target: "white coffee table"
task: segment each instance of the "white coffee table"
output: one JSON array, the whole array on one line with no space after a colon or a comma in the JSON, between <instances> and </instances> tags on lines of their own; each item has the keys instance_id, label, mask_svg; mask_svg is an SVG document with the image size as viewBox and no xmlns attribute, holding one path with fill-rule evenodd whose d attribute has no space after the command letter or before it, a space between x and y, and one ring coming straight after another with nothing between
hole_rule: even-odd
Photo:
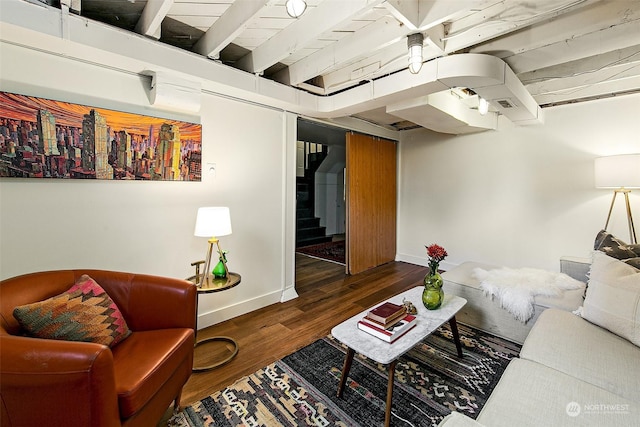
<instances>
[{"instance_id":1,"label":"white coffee table","mask_svg":"<svg viewBox=\"0 0 640 427\"><path fill-rule=\"evenodd\" d=\"M388 365L388 381L385 418L385 426L389 426L390 422L395 366L398 358L408 351L446 322L449 321L457 351L459 357L463 357L462 349L459 337L455 315L467 302L464 298L446 294L440 309L428 310L424 307L421 297L424 286L418 286L393 297L387 300L397 304L402 304L403 299L411 301L418 311L416 325L404 335L392 343L386 342L358 329L357 323L370 310L368 309L334 327L331 332L334 337L348 347L337 394L341 398L355 352L359 353L376 362Z\"/></svg>"}]
</instances>

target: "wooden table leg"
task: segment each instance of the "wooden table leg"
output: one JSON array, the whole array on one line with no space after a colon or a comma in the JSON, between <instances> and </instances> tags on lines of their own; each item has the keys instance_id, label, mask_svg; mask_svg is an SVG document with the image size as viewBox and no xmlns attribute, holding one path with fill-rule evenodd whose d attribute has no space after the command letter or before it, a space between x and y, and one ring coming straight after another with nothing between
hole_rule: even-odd
<instances>
[{"instance_id":1,"label":"wooden table leg","mask_svg":"<svg viewBox=\"0 0 640 427\"><path fill-rule=\"evenodd\" d=\"M352 348L348 348L344 363L341 377L338 388L337 395L338 397L342 397L343 392L344 388L351 365L354 357L355 352Z\"/></svg>"},{"instance_id":2,"label":"wooden table leg","mask_svg":"<svg viewBox=\"0 0 640 427\"><path fill-rule=\"evenodd\" d=\"M394 381L394 377L396 362L395 360L389 364L388 371L389 369L388 378L388 383L386 404L385 413L385 427L389 427L391 418L392 398Z\"/></svg>"},{"instance_id":3,"label":"wooden table leg","mask_svg":"<svg viewBox=\"0 0 640 427\"><path fill-rule=\"evenodd\" d=\"M457 351L459 357L463 357L462 349L458 330L457 326L457 322L455 318L455 316L453 316L449 321L449 322L453 336Z\"/></svg>"}]
</instances>

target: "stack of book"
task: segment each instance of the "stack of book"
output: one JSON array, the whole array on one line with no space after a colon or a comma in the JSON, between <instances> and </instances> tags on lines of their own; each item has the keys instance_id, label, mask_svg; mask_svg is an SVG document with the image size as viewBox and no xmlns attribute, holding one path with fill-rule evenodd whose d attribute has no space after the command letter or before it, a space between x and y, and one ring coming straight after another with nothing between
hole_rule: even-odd
<instances>
[{"instance_id":1,"label":"stack of book","mask_svg":"<svg viewBox=\"0 0 640 427\"><path fill-rule=\"evenodd\" d=\"M414 326L416 322L416 316L407 313L404 305L398 305L390 302L386 302L369 311L358 323L358 328L389 343L393 342L402 336Z\"/></svg>"}]
</instances>

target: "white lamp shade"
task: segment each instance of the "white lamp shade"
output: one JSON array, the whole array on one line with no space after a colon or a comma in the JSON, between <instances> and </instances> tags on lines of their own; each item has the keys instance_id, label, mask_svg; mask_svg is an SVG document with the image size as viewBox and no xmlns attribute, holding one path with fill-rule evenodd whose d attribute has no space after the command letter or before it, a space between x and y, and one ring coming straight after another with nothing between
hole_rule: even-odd
<instances>
[{"instance_id":1,"label":"white lamp shade","mask_svg":"<svg viewBox=\"0 0 640 427\"><path fill-rule=\"evenodd\" d=\"M626 188L630 189L635 188L640 188L640 154L627 154L614 156L595 158L595 184L596 188Z\"/></svg>"},{"instance_id":2,"label":"white lamp shade","mask_svg":"<svg viewBox=\"0 0 640 427\"><path fill-rule=\"evenodd\" d=\"M232 230L230 216L230 212L228 207L202 207L198 209L195 228L194 235L198 237L209 237L223 236L232 234Z\"/></svg>"}]
</instances>

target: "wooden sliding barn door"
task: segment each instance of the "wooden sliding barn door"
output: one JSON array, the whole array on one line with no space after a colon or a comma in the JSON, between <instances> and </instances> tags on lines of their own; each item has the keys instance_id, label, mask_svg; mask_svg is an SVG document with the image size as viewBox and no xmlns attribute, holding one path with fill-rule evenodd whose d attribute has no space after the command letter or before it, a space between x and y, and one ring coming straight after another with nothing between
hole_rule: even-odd
<instances>
[{"instance_id":1,"label":"wooden sliding barn door","mask_svg":"<svg viewBox=\"0 0 640 427\"><path fill-rule=\"evenodd\" d=\"M347 242L346 261L347 274L355 274L394 260L396 251L396 144L392 141L350 132L346 139Z\"/></svg>"}]
</instances>

